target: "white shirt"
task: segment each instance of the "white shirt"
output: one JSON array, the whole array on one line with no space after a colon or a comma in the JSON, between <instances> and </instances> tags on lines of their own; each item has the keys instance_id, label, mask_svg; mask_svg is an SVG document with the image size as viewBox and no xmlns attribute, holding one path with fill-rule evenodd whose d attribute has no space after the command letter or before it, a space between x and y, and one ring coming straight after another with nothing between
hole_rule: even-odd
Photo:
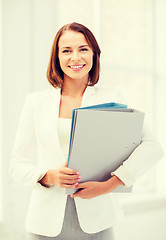
<instances>
[{"instance_id":1,"label":"white shirt","mask_svg":"<svg viewBox=\"0 0 166 240\"><path fill-rule=\"evenodd\" d=\"M69 145L70 139L71 123L71 119L63 118L58 118L58 132L59 142L65 157L67 158L68 157Z\"/></svg>"}]
</instances>

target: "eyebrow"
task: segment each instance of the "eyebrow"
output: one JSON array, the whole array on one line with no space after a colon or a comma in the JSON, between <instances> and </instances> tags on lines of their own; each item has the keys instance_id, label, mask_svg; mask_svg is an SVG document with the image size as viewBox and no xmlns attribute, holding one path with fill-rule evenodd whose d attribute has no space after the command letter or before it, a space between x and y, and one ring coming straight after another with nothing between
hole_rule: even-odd
<instances>
[{"instance_id":1,"label":"eyebrow","mask_svg":"<svg viewBox=\"0 0 166 240\"><path fill-rule=\"evenodd\" d=\"M83 45L79 46L79 48L88 47L90 48L89 45ZM71 47L62 47L61 49L65 48L66 49L71 49Z\"/></svg>"},{"instance_id":2,"label":"eyebrow","mask_svg":"<svg viewBox=\"0 0 166 240\"><path fill-rule=\"evenodd\" d=\"M89 47L89 45L83 45L78 48L86 47Z\"/></svg>"}]
</instances>

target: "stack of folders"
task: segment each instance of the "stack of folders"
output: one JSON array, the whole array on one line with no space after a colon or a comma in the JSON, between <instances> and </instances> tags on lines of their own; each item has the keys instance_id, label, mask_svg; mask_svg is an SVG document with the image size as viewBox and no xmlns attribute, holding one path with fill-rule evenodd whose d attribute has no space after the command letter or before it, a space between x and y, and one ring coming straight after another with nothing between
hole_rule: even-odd
<instances>
[{"instance_id":1,"label":"stack of folders","mask_svg":"<svg viewBox=\"0 0 166 240\"><path fill-rule=\"evenodd\" d=\"M129 109L126 105L111 102L111 103L102 104L81 108L74 109L72 115L72 119L70 139L68 159L68 167L79 171L81 178L81 182L92 181L107 181L111 176L111 172L115 171L132 153L141 141L144 117L144 113L133 109ZM123 186L120 186L113 191L116 192L131 192L133 187L127 188ZM76 189L66 189L66 193L69 194L76 192Z\"/></svg>"}]
</instances>

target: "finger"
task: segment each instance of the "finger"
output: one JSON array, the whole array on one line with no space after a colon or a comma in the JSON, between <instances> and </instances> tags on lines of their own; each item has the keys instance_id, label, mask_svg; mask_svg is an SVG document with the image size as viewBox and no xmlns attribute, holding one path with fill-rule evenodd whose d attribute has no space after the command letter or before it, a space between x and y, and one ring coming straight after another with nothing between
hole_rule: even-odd
<instances>
[{"instance_id":1,"label":"finger","mask_svg":"<svg viewBox=\"0 0 166 240\"><path fill-rule=\"evenodd\" d=\"M87 187L87 183L80 183L76 186L77 190L79 188L86 188Z\"/></svg>"},{"instance_id":2,"label":"finger","mask_svg":"<svg viewBox=\"0 0 166 240\"><path fill-rule=\"evenodd\" d=\"M70 188L74 188L74 185L64 184L59 186L62 188L67 188L65 189Z\"/></svg>"},{"instance_id":3,"label":"finger","mask_svg":"<svg viewBox=\"0 0 166 240\"><path fill-rule=\"evenodd\" d=\"M70 195L72 197L70 198L81 197L82 195L82 191L84 190L79 190L79 191L75 193Z\"/></svg>"},{"instance_id":4,"label":"finger","mask_svg":"<svg viewBox=\"0 0 166 240\"><path fill-rule=\"evenodd\" d=\"M73 185L77 186L78 185L78 181L77 180L71 181L73 180L68 181L70 180L65 180L60 183L62 184L69 185Z\"/></svg>"},{"instance_id":5,"label":"finger","mask_svg":"<svg viewBox=\"0 0 166 240\"><path fill-rule=\"evenodd\" d=\"M61 175L67 179L79 179L80 180L81 179L80 175L76 174L72 174L64 173Z\"/></svg>"},{"instance_id":6,"label":"finger","mask_svg":"<svg viewBox=\"0 0 166 240\"><path fill-rule=\"evenodd\" d=\"M65 168L60 169L60 172L65 174L74 175L79 175L79 172L75 170L65 167Z\"/></svg>"},{"instance_id":7,"label":"finger","mask_svg":"<svg viewBox=\"0 0 166 240\"><path fill-rule=\"evenodd\" d=\"M61 184L61 187L66 188L71 188L75 189L75 187L77 184L78 183L72 184L67 184L63 183L65 184Z\"/></svg>"},{"instance_id":8,"label":"finger","mask_svg":"<svg viewBox=\"0 0 166 240\"><path fill-rule=\"evenodd\" d=\"M60 180L65 180L74 181L78 181L79 182L81 178L80 177L79 175L70 175L62 173L61 172L58 176Z\"/></svg>"},{"instance_id":9,"label":"finger","mask_svg":"<svg viewBox=\"0 0 166 240\"><path fill-rule=\"evenodd\" d=\"M74 194L70 194L70 197L73 198L79 197L79 194L75 193Z\"/></svg>"}]
</instances>

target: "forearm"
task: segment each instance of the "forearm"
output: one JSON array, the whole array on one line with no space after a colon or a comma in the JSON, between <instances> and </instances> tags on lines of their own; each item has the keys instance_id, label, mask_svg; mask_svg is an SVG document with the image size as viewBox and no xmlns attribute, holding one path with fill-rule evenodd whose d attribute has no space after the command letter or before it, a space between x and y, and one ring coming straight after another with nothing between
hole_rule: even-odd
<instances>
[{"instance_id":1,"label":"forearm","mask_svg":"<svg viewBox=\"0 0 166 240\"><path fill-rule=\"evenodd\" d=\"M82 189L76 192L77 193L71 194L72 199L73 198L78 197L85 199L90 199L101 195L106 194L111 192L119 186L121 185L125 185L123 183L118 177L114 176L108 180L104 182L100 182L92 181L81 183L76 186L76 189Z\"/></svg>"},{"instance_id":2,"label":"forearm","mask_svg":"<svg viewBox=\"0 0 166 240\"><path fill-rule=\"evenodd\" d=\"M103 185L104 191L104 193L109 193L113 191L115 189L120 186L124 186L124 183L116 176L111 177L109 180L108 180L104 182L104 187Z\"/></svg>"},{"instance_id":3,"label":"forearm","mask_svg":"<svg viewBox=\"0 0 166 240\"><path fill-rule=\"evenodd\" d=\"M44 176L43 177L43 178L38 181L41 185L48 188L49 187L53 186L57 184L56 181L57 183L56 179L56 175L57 175L56 171L52 170L48 170Z\"/></svg>"}]
</instances>

